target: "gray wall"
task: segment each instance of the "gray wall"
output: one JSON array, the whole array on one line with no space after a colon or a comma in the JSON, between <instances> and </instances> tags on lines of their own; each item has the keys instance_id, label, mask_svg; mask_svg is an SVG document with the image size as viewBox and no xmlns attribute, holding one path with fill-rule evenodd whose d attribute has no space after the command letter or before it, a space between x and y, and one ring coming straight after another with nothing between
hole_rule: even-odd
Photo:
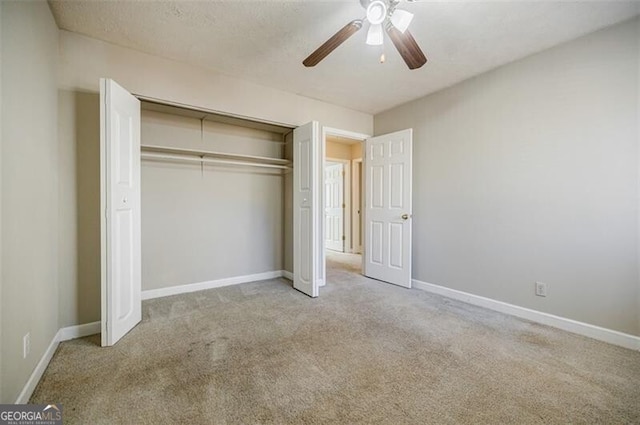
<instances>
[{"instance_id":1,"label":"gray wall","mask_svg":"<svg viewBox=\"0 0 640 425\"><path fill-rule=\"evenodd\" d=\"M502 67L442 91L374 116L375 135L410 127L414 129L414 170L413 275L416 279L640 336L638 254L638 46L640 35L637 20L589 35ZM547 282L550 294L545 298L534 296L534 281Z\"/></svg>"},{"instance_id":2,"label":"gray wall","mask_svg":"<svg viewBox=\"0 0 640 425\"><path fill-rule=\"evenodd\" d=\"M143 290L160 288L279 270L283 268L283 221L284 195L283 176L279 170L250 167L232 167L221 165L206 165L201 169L200 163L181 163L151 160L142 160L142 282ZM141 131L144 144L282 158L282 135L259 130L205 121L201 139L200 120L143 110Z\"/></svg>"},{"instance_id":3,"label":"gray wall","mask_svg":"<svg viewBox=\"0 0 640 425\"><path fill-rule=\"evenodd\" d=\"M640 328L640 146L637 148L638 158L638 165L637 169L638 173L638 191L637 198L638 202L637 213L638 224L637 231L638 237L636 246L637 252L638 276L638 283L639 287L637 293L638 328ZM636 112L637 140L640 145L640 63L637 65L637 105ZM636 51L637 56L640 62L640 41L637 42ZM640 35L640 18L636 22L637 31Z\"/></svg>"},{"instance_id":4,"label":"gray wall","mask_svg":"<svg viewBox=\"0 0 640 425\"><path fill-rule=\"evenodd\" d=\"M60 230L59 251L59 326L63 327L92 322L100 320L100 177L100 151L99 94L63 90L58 90L58 101L59 181L60 214L59 221Z\"/></svg>"},{"instance_id":5,"label":"gray wall","mask_svg":"<svg viewBox=\"0 0 640 425\"><path fill-rule=\"evenodd\" d=\"M2 132L3 124L2 125L3 117L2 110L3 104L2 88L3 82L2 77L3 73L2 56L3 47L1 43L3 33L2 29L3 27L2 22L3 8L0 2L0 307L1 309L3 304L2 297L2 239L2 166L2 150L3 130ZM2 327L2 314L0 311L0 379L3 375L2 358L3 348ZM0 404L4 400L3 395L2 386L0 383Z\"/></svg>"},{"instance_id":6,"label":"gray wall","mask_svg":"<svg viewBox=\"0 0 640 425\"><path fill-rule=\"evenodd\" d=\"M0 376L3 403L13 403L58 329L58 300L57 285L58 263L58 213L57 78L58 31L47 4L43 2L4 2L0 4L2 24L1 45L2 51L2 144L1 181L2 207L1 220L2 274L1 337L2 361ZM31 336L31 353L26 359L22 359L22 338L28 331Z\"/></svg>"},{"instance_id":7,"label":"gray wall","mask_svg":"<svg viewBox=\"0 0 640 425\"><path fill-rule=\"evenodd\" d=\"M323 125L360 133L371 134L373 127L373 115L245 81L207 69L155 56L101 41L75 33L60 30L60 83L62 88L98 92L98 79L102 77L112 78L131 92L150 97L256 119L295 126L301 125L313 120L319 120Z\"/></svg>"}]
</instances>

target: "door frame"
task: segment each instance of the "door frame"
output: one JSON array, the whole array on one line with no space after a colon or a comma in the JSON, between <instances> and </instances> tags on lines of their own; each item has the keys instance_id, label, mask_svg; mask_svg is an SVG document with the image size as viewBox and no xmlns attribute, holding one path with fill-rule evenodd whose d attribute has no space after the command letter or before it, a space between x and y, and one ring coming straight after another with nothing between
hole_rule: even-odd
<instances>
[{"instance_id":1,"label":"door frame","mask_svg":"<svg viewBox=\"0 0 640 425\"><path fill-rule=\"evenodd\" d=\"M364 180L362 177L363 167L363 158L351 160L351 198L352 206L350 223L351 227L352 249L352 253L363 254L363 245L358 242L362 239L363 208L358 212L357 208L358 200L362 201L362 197L363 193L362 189ZM355 172L359 169L360 173Z\"/></svg>"},{"instance_id":2,"label":"door frame","mask_svg":"<svg viewBox=\"0 0 640 425\"><path fill-rule=\"evenodd\" d=\"M351 160L347 160L329 157L325 157L323 163L323 189L324 187L324 170L329 162L341 163L343 166L344 175L343 176L343 203L345 206L343 209L343 233L345 237L343 247L343 252L347 253L351 253L351 225L350 221L351 205ZM323 194L323 201L325 201L324 196L324 191ZM322 230L326 232L326 228ZM326 238L326 234L322 235Z\"/></svg>"},{"instance_id":3,"label":"door frame","mask_svg":"<svg viewBox=\"0 0 640 425\"><path fill-rule=\"evenodd\" d=\"M323 126L321 133L321 143L322 147L321 151L322 159L322 164L323 170L325 165L327 136L331 136L344 137L356 140L359 140L364 149L364 141L372 136L368 134L355 132L331 127ZM326 250L324 237L323 236L322 242L320 269L323 285L326 284ZM318 203L324 212L324 189L320 194L322 200ZM364 269L364 249L363 248L361 269ZM324 236L324 221L322 220L322 233ZM366 155L363 149L363 166ZM365 181L362 182L363 194L364 192ZM366 242L363 234L363 247L365 246ZM360 219L363 220L362 214Z\"/></svg>"}]
</instances>

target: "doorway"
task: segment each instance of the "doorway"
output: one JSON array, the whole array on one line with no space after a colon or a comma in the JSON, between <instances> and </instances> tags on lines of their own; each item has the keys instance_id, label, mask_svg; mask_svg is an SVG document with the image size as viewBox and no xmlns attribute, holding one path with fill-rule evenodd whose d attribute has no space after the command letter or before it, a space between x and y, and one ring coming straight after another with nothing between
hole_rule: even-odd
<instances>
[{"instance_id":1,"label":"doorway","mask_svg":"<svg viewBox=\"0 0 640 425\"><path fill-rule=\"evenodd\" d=\"M345 196L345 183L346 177L345 166L345 162L338 160L331 160L327 158L325 162L324 173L325 229L325 245L326 249L338 252L345 252L345 216L349 213L346 209Z\"/></svg>"},{"instance_id":2,"label":"doorway","mask_svg":"<svg viewBox=\"0 0 640 425\"><path fill-rule=\"evenodd\" d=\"M364 140L369 136L325 128L323 140L324 160L323 164L324 232L324 267L326 276L331 270L347 267L353 272L362 274L362 222L360 218L362 211L362 157Z\"/></svg>"}]
</instances>

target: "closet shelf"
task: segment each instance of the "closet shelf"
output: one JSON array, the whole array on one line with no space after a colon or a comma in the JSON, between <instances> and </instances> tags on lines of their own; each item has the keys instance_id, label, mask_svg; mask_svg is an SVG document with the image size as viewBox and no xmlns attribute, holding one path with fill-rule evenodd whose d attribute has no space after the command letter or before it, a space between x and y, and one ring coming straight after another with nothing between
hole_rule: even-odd
<instances>
[{"instance_id":1,"label":"closet shelf","mask_svg":"<svg viewBox=\"0 0 640 425\"><path fill-rule=\"evenodd\" d=\"M233 165L263 166L265 167L287 169L291 167L292 162L289 160L277 158L247 155L216 152L212 151L166 147L151 145L141 145L141 150L143 155L150 158L197 161L199 162L222 163Z\"/></svg>"}]
</instances>

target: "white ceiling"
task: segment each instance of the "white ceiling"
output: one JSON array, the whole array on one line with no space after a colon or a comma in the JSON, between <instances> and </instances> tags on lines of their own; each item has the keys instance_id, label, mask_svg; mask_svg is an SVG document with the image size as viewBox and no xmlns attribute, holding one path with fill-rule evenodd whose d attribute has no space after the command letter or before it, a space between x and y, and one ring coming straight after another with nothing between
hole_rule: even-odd
<instances>
[{"instance_id":1,"label":"white ceiling","mask_svg":"<svg viewBox=\"0 0 640 425\"><path fill-rule=\"evenodd\" d=\"M228 75L369 113L376 113L428 94L501 65L569 40L630 18L640 13L640 2L597 1L423 1L412 3L403 1L400 7L416 14L410 30L430 61L420 69L409 71L389 40L385 40L386 63L379 64L380 48L365 45L367 25L314 68L305 68L300 62L348 21L363 17L364 12L358 0L338 1L311 1L307 0L271 1L65 1L51 0L51 9L60 28L152 54L209 68Z\"/></svg>"}]
</instances>

